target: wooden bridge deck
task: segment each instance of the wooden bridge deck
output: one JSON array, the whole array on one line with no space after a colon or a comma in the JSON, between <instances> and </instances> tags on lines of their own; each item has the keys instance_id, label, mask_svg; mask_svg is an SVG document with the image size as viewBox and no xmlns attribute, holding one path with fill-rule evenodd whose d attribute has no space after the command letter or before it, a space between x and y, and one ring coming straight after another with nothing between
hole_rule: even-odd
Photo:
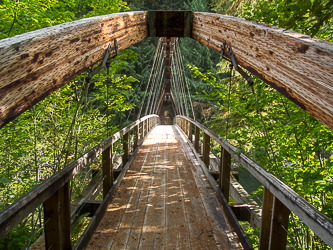
<instances>
[{"instance_id":1,"label":"wooden bridge deck","mask_svg":"<svg viewBox=\"0 0 333 250\"><path fill-rule=\"evenodd\" d=\"M109 206L103 219L89 243L88 249L241 249L238 239L228 222L224 212L207 180L195 155L190 148L183 134L174 126L165 126L161 125L154 128L144 142L122 182L112 202Z\"/></svg>"}]
</instances>

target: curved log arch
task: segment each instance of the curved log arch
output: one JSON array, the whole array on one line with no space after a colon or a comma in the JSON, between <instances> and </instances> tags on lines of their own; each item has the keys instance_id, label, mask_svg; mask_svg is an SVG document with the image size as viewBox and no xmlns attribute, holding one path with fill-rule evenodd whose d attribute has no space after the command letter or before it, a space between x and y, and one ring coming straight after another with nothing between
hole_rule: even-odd
<instances>
[{"instance_id":1,"label":"curved log arch","mask_svg":"<svg viewBox=\"0 0 333 250\"><path fill-rule=\"evenodd\" d=\"M224 40L231 46L239 64L273 87L333 131L333 44L301 34L275 27L247 21L243 19L212 13L206 13L182 11L140 11L134 12L119 13L79 20L50 27L1 40L0 47L0 128L26 110L74 78L100 62L109 43L113 43L114 37L118 39L119 51L150 36L189 36L207 46L219 52ZM225 55L230 58L229 52L225 49ZM113 49L111 55L115 53Z\"/></svg>"}]
</instances>

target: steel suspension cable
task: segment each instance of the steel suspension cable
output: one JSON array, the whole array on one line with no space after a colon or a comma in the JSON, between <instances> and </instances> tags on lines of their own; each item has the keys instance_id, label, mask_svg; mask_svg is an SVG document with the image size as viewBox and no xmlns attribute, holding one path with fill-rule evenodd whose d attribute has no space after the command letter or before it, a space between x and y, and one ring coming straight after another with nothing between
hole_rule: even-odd
<instances>
[{"instance_id":1,"label":"steel suspension cable","mask_svg":"<svg viewBox=\"0 0 333 250\"><path fill-rule=\"evenodd\" d=\"M157 48L158 47L156 47L153 52L151 56L147 66L146 67L144 75L141 80L139 88L139 90L135 96L135 98L133 102L134 104L136 100L139 92L141 88L143 82L146 76L146 74L150 65L152 59L154 55ZM129 113L127 119L128 122L131 113L134 108L132 108Z\"/></svg>"},{"instance_id":2,"label":"steel suspension cable","mask_svg":"<svg viewBox=\"0 0 333 250\"><path fill-rule=\"evenodd\" d=\"M181 54L179 42L177 37L178 53L180 56L181 63L180 63L184 78L184 80L186 84L187 89L190 101L191 108L192 112L193 118L195 121L195 116L192 102L191 95L189 89L188 83L185 72L184 68L183 55Z\"/></svg>"},{"instance_id":3,"label":"steel suspension cable","mask_svg":"<svg viewBox=\"0 0 333 250\"><path fill-rule=\"evenodd\" d=\"M174 65L174 69L175 75L174 77L176 81L178 88L179 99L181 104L182 108L183 115L185 115L186 111L186 107L185 100L182 89L182 86L179 80L179 73L177 69L178 69L177 64L177 60L175 54L174 55L174 61L175 61Z\"/></svg>"},{"instance_id":4,"label":"steel suspension cable","mask_svg":"<svg viewBox=\"0 0 333 250\"><path fill-rule=\"evenodd\" d=\"M157 103L158 103L162 93L161 94L162 84L163 86L162 81L164 73L164 69L165 70L163 66L163 70L161 72L159 79L159 86L157 91L156 96L152 110L152 111L153 114L157 113L156 109Z\"/></svg>"},{"instance_id":5,"label":"steel suspension cable","mask_svg":"<svg viewBox=\"0 0 333 250\"><path fill-rule=\"evenodd\" d=\"M160 45L161 45L162 38L160 38L157 45L155 52L154 60L152 66L152 70L151 70L149 78L147 84L145 91L144 98L143 97L139 113L138 114L137 119L139 119L140 118L143 106L147 92L148 89L150 84L149 85L152 74L152 72L153 72L156 60Z\"/></svg>"},{"instance_id":6,"label":"steel suspension cable","mask_svg":"<svg viewBox=\"0 0 333 250\"><path fill-rule=\"evenodd\" d=\"M282 182L282 176L280 172L279 168L277 164L275 153L272 147L272 145L266 128L262 115L257 98L252 84L251 89L251 90L255 99L256 104L263 126L270 148L271 149L274 161L279 177L279 178ZM300 237L298 233L298 232L294 218L294 216L292 212L291 213L294 226L294 229L296 233L297 237L297 243L300 248Z\"/></svg>"},{"instance_id":7,"label":"steel suspension cable","mask_svg":"<svg viewBox=\"0 0 333 250\"><path fill-rule=\"evenodd\" d=\"M178 101L178 97L176 93L177 92L175 88L175 84L173 78L171 78L171 91L173 87L174 92L173 90L174 94L175 92L174 98L176 99L175 102L180 103ZM181 114L180 107L179 103L177 106L176 106L178 114Z\"/></svg>"},{"instance_id":8,"label":"steel suspension cable","mask_svg":"<svg viewBox=\"0 0 333 250\"><path fill-rule=\"evenodd\" d=\"M148 110L152 96L153 92L152 91L155 86L156 81L156 77L158 69L159 69L162 56L163 52L163 46L161 46L160 54L159 55L157 65L155 69L154 75L153 77L152 84L151 86L148 100L145 112L145 116L146 115L148 114Z\"/></svg>"},{"instance_id":9,"label":"steel suspension cable","mask_svg":"<svg viewBox=\"0 0 333 250\"><path fill-rule=\"evenodd\" d=\"M184 88L184 85L182 77L180 70L179 59L176 47L176 41L175 43L175 47L174 45L175 52L174 50L175 54L177 70L177 74L180 84L182 92L183 98L184 98L184 102L186 114L187 118L189 116L188 113L188 109L187 100Z\"/></svg>"},{"instance_id":10,"label":"steel suspension cable","mask_svg":"<svg viewBox=\"0 0 333 250\"><path fill-rule=\"evenodd\" d=\"M164 58L162 58L161 61L160 67L156 78L155 81L155 87L153 91L153 98L151 102L151 104L149 108L149 113L150 115L153 111L153 108L152 110L156 97L157 99L157 90L159 87L160 82L159 81L163 66Z\"/></svg>"},{"instance_id":11,"label":"steel suspension cable","mask_svg":"<svg viewBox=\"0 0 333 250\"><path fill-rule=\"evenodd\" d=\"M232 73L233 65L231 64L229 65L230 71L229 85L228 96L228 101L227 116L226 131L226 139L227 141L228 131L229 115L230 101L231 86L232 82Z\"/></svg>"},{"instance_id":12,"label":"steel suspension cable","mask_svg":"<svg viewBox=\"0 0 333 250\"><path fill-rule=\"evenodd\" d=\"M184 115L184 111L183 104L181 99L180 90L178 82L176 78L176 73L177 75L174 62L174 57L171 58L173 59L172 66L172 74L174 85L176 89L175 89L177 97L178 97L178 104L180 107L180 112L181 110L180 114L183 115Z\"/></svg>"}]
</instances>

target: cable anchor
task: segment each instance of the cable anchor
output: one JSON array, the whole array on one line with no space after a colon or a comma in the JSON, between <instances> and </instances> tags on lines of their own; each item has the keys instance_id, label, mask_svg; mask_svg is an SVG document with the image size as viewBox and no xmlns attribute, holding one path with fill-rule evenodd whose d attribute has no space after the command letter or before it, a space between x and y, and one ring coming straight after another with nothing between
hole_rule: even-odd
<instances>
[{"instance_id":1,"label":"cable anchor","mask_svg":"<svg viewBox=\"0 0 333 250\"><path fill-rule=\"evenodd\" d=\"M236 71L242 75L245 80L246 80L250 87L254 86L253 85L253 81L252 80L242 68L238 67L238 65L234 54L233 53L231 46L228 47L228 48L232 63Z\"/></svg>"}]
</instances>

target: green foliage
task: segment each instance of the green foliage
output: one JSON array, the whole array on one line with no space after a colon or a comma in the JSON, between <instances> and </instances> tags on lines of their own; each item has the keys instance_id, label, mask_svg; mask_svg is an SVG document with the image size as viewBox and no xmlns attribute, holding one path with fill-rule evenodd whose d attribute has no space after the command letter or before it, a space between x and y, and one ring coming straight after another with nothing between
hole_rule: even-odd
<instances>
[{"instance_id":1,"label":"green foliage","mask_svg":"<svg viewBox=\"0 0 333 250\"><path fill-rule=\"evenodd\" d=\"M327 40L333 40L331 29L332 31L333 4L333 0L275 0L273 1L260 1L253 5L247 4L244 7L245 10L244 17L250 20L258 21L297 31L306 34Z\"/></svg>"},{"instance_id":2,"label":"green foliage","mask_svg":"<svg viewBox=\"0 0 333 250\"><path fill-rule=\"evenodd\" d=\"M103 0L99 1L87 0L72 0L68 1L58 0L47 0L43 1L37 0L20 0L15 1L9 0L4 0L0 2L0 17L1 21L0 26L0 39L12 36L34 30L82 18L113 13L123 10L129 10L125 2L118 0Z\"/></svg>"},{"instance_id":3,"label":"green foliage","mask_svg":"<svg viewBox=\"0 0 333 250\"><path fill-rule=\"evenodd\" d=\"M282 176L282 181L315 206L323 213L333 220L333 183L332 179L333 171L333 135L331 131L293 103L256 77L254 81L255 90L266 127L276 155L278 167ZM274 163L272 154L270 150L250 87L236 74L231 80L230 106L228 114L226 111L229 92L229 82L226 78L218 83L213 81L214 77L211 73L205 74L198 72L198 68L191 66L193 74L215 87L216 93L204 93L210 98L214 99L221 104L219 113L213 116L209 124L210 128L225 139L227 131L227 121L229 121L228 140L239 148L238 153L245 153L278 178L278 171ZM305 228L298 223L300 233L307 234ZM313 233L309 233L311 242L316 239ZM304 247L308 246L305 240Z\"/></svg>"}]
</instances>

